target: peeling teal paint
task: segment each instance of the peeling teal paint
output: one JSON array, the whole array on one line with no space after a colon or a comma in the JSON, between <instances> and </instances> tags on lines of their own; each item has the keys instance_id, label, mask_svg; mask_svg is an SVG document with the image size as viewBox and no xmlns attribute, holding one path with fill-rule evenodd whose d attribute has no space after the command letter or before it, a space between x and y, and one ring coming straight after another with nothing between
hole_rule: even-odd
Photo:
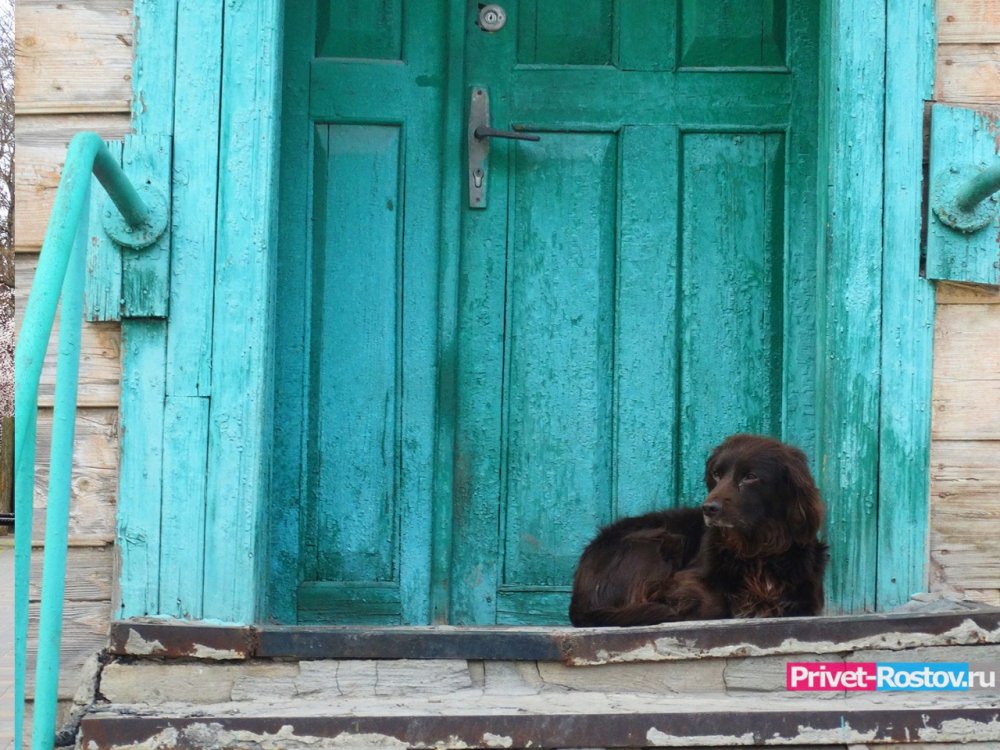
<instances>
[{"instance_id":1,"label":"peeling teal paint","mask_svg":"<svg viewBox=\"0 0 1000 750\"><path fill-rule=\"evenodd\" d=\"M359 616L372 606L386 622L555 620L562 616L564 577L587 533L560 520L547 528L539 494L518 490L546 480L536 450L559 425L540 430L536 418L573 420L582 380L534 385L526 360L573 348L543 335L554 316L537 304L551 291L584 310L565 328L602 362L591 390L594 441L565 425L581 456L599 455L607 507L588 506L585 525L698 496L697 466L717 433L747 428L781 433L812 455L830 504L834 608L858 610L889 606L922 586L925 556L930 322L934 311L928 285L916 276L919 184L913 158L929 64L926 45L910 54L894 41L927 29L929 0L916 17L890 0L828 0L817 17L797 5L769 19L761 46L727 46L726 54L755 67L819 55L824 75L762 74L752 69L674 74L675 65L703 65L713 44L709 21L687 4L677 41L652 30L678 22L677 8L595 1L586 8L617 7L609 29L581 28L578 40L550 39L543 22L519 43L467 27L474 2L437 5L369 41L353 39L336 18L264 0L210 6L139 1L135 128L171 151L173 218L168 249L151 261L151 283L125 268L122 511L123 613L291 622L299 616L299 585L310 618L335 599ZM316 431L328 421L348 421L344 403L309 380L338 363L336 352L316 360L325 294L313 252L324 221L337 219L313 182L318 141L362 132L396 131L396 156L369 165L409 186L384 196L355 241L385 221L397 245L385 260L397 287L381 304L391 335L384 437L371 444L390 463L361 548L340 547L344 519L313 504L336 480ZM599 247L573 267L595 263L596 286L570 274L571 250L546 240L567 274L549 283L536 276L549 257L505 233L571 234L590 214L563 228L544 211L545 191L558 177L538 155L582 148L585 139L593 151L557 192L566 200L614 203L613 240L594 225ZM462 219L464 108L472 82L494 87L494 125L548 128L539 146L495 144L490 212ZM728 329L731 357L750 339L763 363L735 400L683 365L684 356L705 358L691 334L712 309L754 318L747 330ZM706 196L729 208L745 242L715 262L701 252L728 237ZM408 65L352 64L313 53L346 54L355 45L390 56L405 49ZM642 83L642 108L624 118L619 94L628 74ZM114 317L114 268L94 304L95 316ZM731 297L709 289L708 277L761 300L730 309ZM523 71L523 86L497 62L504 56L546 64ZM822 101L824 125L791 121L788 112L813 112ZM716 172L733 194L711 195L715 157L728 159ZM818 131L826 132L818 182L811 171ZM357 568L355 580L325 580L318 571ZM745 401L766 392L761 414L747 415ZM278 215L278 150L287 179ZM542 3L525 4L550 20L561 12ZM905 526L914 540L903 549L891 543ZM537 317L534 343L516 327ZM647 339L651 320L664 327L662 341ZM381 556L365 552L380 540L393 540ZM914 83L902 80L915 63L923 72ZM817 241L817 205L828 224ZM671 165L667 178L648 167L655 162ZM617 64L591 67L606 51ZM638 199L646 193L668 196L651 204ZM757 208L743 217L740 195ZM579 91L594 99L582 113ZM523 26L514 8L509 30ZM707 412L716 418L689 430Z\"/></svg>"}]
</instances>

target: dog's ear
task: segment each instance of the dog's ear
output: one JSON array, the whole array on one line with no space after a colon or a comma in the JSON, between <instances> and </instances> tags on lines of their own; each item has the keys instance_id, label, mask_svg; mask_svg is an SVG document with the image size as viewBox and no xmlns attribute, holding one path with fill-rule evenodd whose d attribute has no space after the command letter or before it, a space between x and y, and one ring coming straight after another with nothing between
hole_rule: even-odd
<instances>
[{"instance_id":1,"label":"dog's ear","mask_svg":"<svg viewBox=\"0 0 1000 750\"><path fill-rule=\"evenodd\" d=\"M788 496L787 521L794 540L797 544L804 545L814 542L822 525L824 508L818 489L808 468L805 455L797 449L791 449L785 467Z\"/></svg>"}]
</instances>

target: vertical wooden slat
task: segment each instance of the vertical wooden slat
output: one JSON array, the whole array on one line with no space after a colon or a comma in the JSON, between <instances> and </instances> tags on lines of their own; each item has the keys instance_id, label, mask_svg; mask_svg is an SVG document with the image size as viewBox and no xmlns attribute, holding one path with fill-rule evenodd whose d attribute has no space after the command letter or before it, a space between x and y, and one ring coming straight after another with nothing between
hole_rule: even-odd
<instances>
[{"instance_id":1,"label":"vertical wooden slat","mask_svg":"<svg viewBox=\"0 0 1000 750\"><path fill-rule=\"evenodd\" d=\"M930 430L931 356L933 341L934 295L930 282L920 277L923 122L923 102L932 97L933 29L934 0L903 0L888 0L886 94L884 251L880 439L876 604L881 611L902 604L914 593L925 590L927 582L928 482Z\"/></svg>"},{"instance_id":2,"label":"vertical wooden slat","mask_svg":"<svg viewBox=\"0 0 1000 750\"><path fill-rule=\"evenodd\" d=\"M140 249L120 248L122 260L122 316L126 318L166 318L169 310L169 272L171 233L169 227L153 245ZM168 135L154 134L147 135L138 134L125 137L122 160L124 170L135 186L148 185L163 193L166 200L165 209L170 216L171 156L171 140Z\"/></svg>"},{"instance_id":3,"label":"vertical wooden slat","mask_svg":"<svg viewBox=\"0 0 1000 750\"><path fill-rule=\"evenodd\" d=\"M435 436L434 475L431 536L430 622L447 622L451 577L454 466L457 359L457 303L459 283L460 238L464 195L460 180L442 179L441 232L438 275L437 354L439 371L436 402L438 414ZM465 3L453 3L442 12L446 41L444 51L447 84L443 91L442 117L445 124L443 129L441 176L459 174L464 167L462 140L466 134L464 84L464 36L459 30L463 28L466 10Z\"/></svg>"},{"instance_id":4,"label":"vertical wooden slat","mask_svg":"<svg viewBox=\"0 0 1000 750\"><path fill-rule=\"evenodd\" d=\"M308 120L310 62L314 56L314 45L304 42L284 45L281 145L283 174L298 174L302 179L282 179L278 241L281 247L301 249L297 252L278 253L275 283L279 290L294 289L305 290L300 294L279 294L274 327L283 333L275 338L275 360L296 365L282 368L275 382L275 411L283 416L274 422L274 454L269 512L269 572L267 614L277 622L296 622L296 595L299 585L300 512L303 492L308 405L306 376L310 328L309 319L312 259L311 242L311 217L313 130ZM316 9L312 3L298 6L285 17L287 38L305 40L315 33Z\"/></svg>"},{"instance_id":5,"label":"vertical wooden slat","mask_svg":"<svg viewBox=\"0 0 1000 750\"><path fill-rule=\"evenodd\" d=\"M170 314L166 345L166 396L163 439L164 445L162 535L165 542L161 548L160 613L180 617L201 616L204 549L205 486L211 382L211 356L217 191L218 137L222 43L222 5L181 1L178 12L173 154L172 234L169 290Z\"/></svg>"},{"instance_id":6,"label":"vertical wooden slat","mask_svg":"<svg viewBox=\"0 0 1000 750\"><path fill-rule=\"evenodd\" d=\"M202 586L204 570L205 487L209 399L196 396L168 396L165 401L163 428L164 435L162 509L158 614L183 618L200 618L203 611Z\"/></svg>"},{"instance_id":7,"label":"vertical wooden slat","mask_svg":"<svg viewBox=\"0 0 1000 750\"><path fill-rule=\"evenodd\" d=\"M140 616L158 613L160 546L160 519L162 500L163 420L165 377L165 321L153 319L135 319L123 324L122 341L124 363L123 368L121 412L121 468L118 513L118 543L122 568L120 617Z\"/></svg>"},{"instance_id":8,"label":"vertical wooden slat","mask_svg":"<svg viewBox=\"0 0 1000 750\"><path fill-rule=\"evenodd\" d=\"M125 617L158 613L159 594L162 494L163 421L165 401L167 312L169 275L169 230L147 258L141 251L124 251L122 263L123 315L122 331L121 462L118 520L118 541L121 559L121 599L118 616ZM169 199L171 183L170 143L173 115L173 86L176 26L176 1L137 0L135 5L136 21L136 63L134 69L133 127L137 134L126 138L123 157L127 175L135 182L148 180Z\"/></svg>"},{"instance_id":9,"label":"vertical wooden slat","mask_svg":"<svg viewBox=\"0 0 1000 750\"><path fill-rule=\"evenodd\" d=\"M227 167L219 172L219 212L216 260L216 302L213 310L212 373L212 406L209 418L209 451L206 519L204 616L247 623L255 619L263 568L258 551L263 548L261 518L267 489L271 435L273 346L271 320L277 198L278 108L280 92L281 3L276 0L226 4L224 13L220 154Z\"/></svg>"},{"instance_id":10,"label":"vertical wooden slat","mask_svg":"<svg viewBox=\"0 0 1000 750\"><path fill-rule=\"evenodd\" d=\"M89 223L91 237L88 244L87 273L85 285L85 316L88 321L120 321L122 300L122 252L111 240L103 230L102 223L104 207L109 198L97 179L93 177ZM122 141L105 141L113 158L121 165L123 146Z\"/></svg>"},{"instance_id":11,"label":"vertical wooden slat","mask_svg":"<svg viewBox=\"0 0 1000 750\"><path fill-rule=\"evenodd\" d=\"M170 321L167 346L168 392L175 396L208 396L211 391L211 352L219 147L219 117L222 41L222 4L180 0L177 24L176 82L173 129L173 169Z\"/></svg>"},{"instance_id":12,"label":"vertical wooden slat","mask_svg":"<svg viewBox=\"0 0 1000 750\"><path fill-rule=\"evenodd\" d=\"M825 208L826 230L822 284L821 334L823 338L819 480L829 507L828 536L832 550L828 598L848 612L874 609L876 572L873 551L876 547L881 314L883 163L885 0L826 0L821 28L826 30L821 62L821 80L827 80L820 121L826 123L820 147L821 185L827 186L820 199Z\"/></svg>"}]
</instances>

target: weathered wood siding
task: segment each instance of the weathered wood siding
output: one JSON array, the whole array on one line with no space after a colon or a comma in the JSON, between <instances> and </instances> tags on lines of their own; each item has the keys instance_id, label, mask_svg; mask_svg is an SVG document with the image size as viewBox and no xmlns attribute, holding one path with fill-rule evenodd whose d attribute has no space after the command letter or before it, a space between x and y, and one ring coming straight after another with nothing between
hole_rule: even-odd
<instances>
[{"instance_id":1,"label":"weathered wood siding","mask_svg":"<svg viewBox=\"0 0 1000 750\"><path fill-rule=\"evenodd\" d=\"M1000 563L995 540L1000 537L1000 327L1000 288L940 283L938 287L935 339L931 471L931 517L930 546L932 587L941 590L958 590L973 598L1000 605ZM935 81L935 100L983 109L1000 108L1000 0L938 0L937 11L938 50Z\"/></svg>"},{"instance_id":2,"label":"weathered wood siding","mask_svg":"<svg viewBox=\"0 0 1000 750\"><path fill-rule=\"evenodd\" d=\"M106 138L119 138L128 131L132 80L132 0L93 0L63 4L52 0L18 0L16 7L16 189L15 250L18 330L70 137L81 130L94 130ZM79 408L76 430L66 592L66 623L63 638L63 668L59 692L61 699L71 699L82 660L104 646L113 598L115 514L118 481L120 334L117 324L83 324ZM44 513L55 364L54 345L43 372L40 393L38 457L33 538L39 547L44 536ZM39 591L35 585L31 590L32 640L35 631ZM33 556L33 579L40 575L40 549ZM29 647L29 686L32 690L34 645Z\"/></svg>"}]
</instances>

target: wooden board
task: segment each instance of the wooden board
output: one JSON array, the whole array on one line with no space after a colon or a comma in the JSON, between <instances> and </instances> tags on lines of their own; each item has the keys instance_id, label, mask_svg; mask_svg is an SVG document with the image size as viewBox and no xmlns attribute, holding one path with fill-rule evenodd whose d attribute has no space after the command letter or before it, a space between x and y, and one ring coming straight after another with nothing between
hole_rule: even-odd
<instances>
[{"instance_id":1,"label":"wooden board","mask_svg":"<svg viewBox=\"0 0 1000 750\"><path fill-rule=\"evenodd\" d=\"M95 547L72 547L68 551L65 596L67 601L84 602L110 602L113 588L114 548L109 545ZM40 601L43 549L37 548L32 551L30 596L32 602Z\"/></svg>"},{"instance_id":2,"label":"wooden board","mask_svg":"<svg viewBox=\"0 0 1000 750\"><path fill-rule=\"evenodd\" d=\"M116 409L85 408L78 411L74 447L74 475L72 485L69 531L70 545L113 543L116 537L115 508L118 491L118 445L119 435ZM52 413L50 409L41 409L39 414L33 533L33 543L39 546L44 538L45 525L44 514L48 473Z\"/></svg>"},{"instance_id":3,"label":"wooden board","mask_svg":"<svg viewBox=\"0 0 1000 750\"><path fill-rule=\"evenodd\" d=\"M939 306L936 321L934 369L932 435L935 440L1000 440L1000 346L1000 315L995 305L978 303L978 299L986 294L968 286L959 286L949 291L953 299L968 299L972 304L944 304Z\"/></svg>"},{"instance_id":4,"label":"wooden board","mask_svg":"<svg viewBox=\"0 0 1000 750\"><path fill-rule=\"evenodd\" d=\"M120 351L121 337L118 323L88 323L84 322L81 333L81 358L78 403L81 407L117 407L120 393ZM17 295L16 304L15 329L19 332L23 319L24 309L39 256L32 254L18 254L16 261ZM54 397L56 360L59 323L57 317L44 363L39 390L39 405L51 407Z\"/></svg>"},{"instance_id":5,"label":"wooden board","mask_svg":"<svg viewBox=\"0 0 1000 750\"><path fill-rule=\"evenodd\" d=\"M16 42L16 63L15 104L17 113L64 113L128 111L131 97L133 54L131 0L89 0L85 2L54 3L49 0L18 0L15 10Z\"/></svg>"},{"instance_id":6,"label":"wooden board","mask_svg":"<svg viewBox=\"0 0 1000 750\"><path fill-rule=\"evenodd\" d=\"M937 35L940 44L986 43L1000 43L1000 0L938 0L936 9L938 22Z\"/></svg>"},{"instance_id":7,"label":"wooden board","mask_svg":"<svg viewBox=\"0 0 1000 750\"><path fill-rule=\"evenodd\" d=\"M80 669L88 657L106 647L110 620L110 604L105 601L81 602L67 601L64 606L63 629L58 694L61 699L73 697L80 679ZM27 655L27 689L29 696L34 688L35 664L39 604L33 603L28 606L30 619Z\"/></svg>"},{"instance_id":8,"label":"wooden board","mask_svg":"<svg viewBox=\"0 0 1000 750\"><path fill-rule=\"evenodd\" d=\"M1000 287L975 284L944 282L936 285L936 299L938 306L953 304L1000 304Z\"/></svg>"},{"instance_id":9,"label":"wooden board","mask_svg":"<svg viewBox=\"0 0 1000 750\"><path fill-rule=\"evenodd\" d=\"M935 351L934 370L935 380L948 379L971 381L988 380L1000 380L1000 347L996 346L1000 338L1000 317L995 306L976 304L944 305L939 309L935 326Z\"/></svg>"},{"instance_id":10,"label":"wooden board","mask_svg":"<svg viewBox=\"0 0 1000 750\"><path fill-rule=\"evenodd\" d=\"M934 439L1000 440L1000 379L989 380L951 379L937 379L934 384L932 432Z\"/></svg>"},{"instance_id":11,"label":"wooden board","mask_svg":"<svg viewBox=\"0 0 1000 750\"><path fill-rule=\"evenodd\" d=\"M17 198L15 217L15 240L18 252L41 247L59 180L67 145L72 136L81 131L95 131L105 139L120 138L129 131L129 117L125 114L81 115L53 117L17 116L15 124L17 151L15 166L15 190Z\"/></svg>"},{"instance_id":12,"label":"wooden board","mask_svg":"<svg viewBox=\"0 0 1000 750\"><path fill-rule=\"evenodd\" d=\"M936 588L991 590L1000 589L1000 560L996 553L996 539L1000 537L1000 507L995 500L1000 494L1000 441L949 441L936 441L932 446L931 475L931 558L934 569L933 583Z\"/></svg>"},{"instance_id":13,"label":"wooden board","mask_svg":"<svg viewBox=\"0 0 1000 750\"><path fill-rule=\"evenodd\" d=\"M935 97L937 101L946 102L981 103L996 103L1000 89L1000 44L940 44L938 48L935 84Z\"/></svg>"}]
</instances>

